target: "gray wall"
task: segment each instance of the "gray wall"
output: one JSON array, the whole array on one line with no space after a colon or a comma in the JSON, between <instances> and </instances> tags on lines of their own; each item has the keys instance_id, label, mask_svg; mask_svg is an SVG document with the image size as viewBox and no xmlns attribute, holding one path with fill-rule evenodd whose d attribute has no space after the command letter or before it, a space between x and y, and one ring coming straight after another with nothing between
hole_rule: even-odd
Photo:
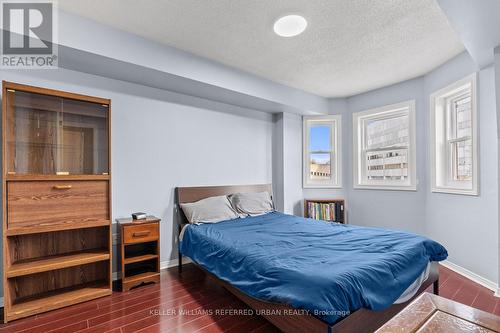
<instances>
[{"instance_id":1,"label":"gray wall","mask_svg":"<svg viewBox=\"0 0 500 333\"><path fill-rule=\"evenodd\" d=\"M449 261L473 272L493 282L498 284L499 246L498 203L498 164L497 121L495 105L495 83L494 70L492 66L479 71L479 89L480 193L478 197L437 193L430 193L429 139L428 141L430 94L478 70L474 62L467 53L463 53L424 76L344 99L331 99L330 114L342 114L343 132L343 189L302 189L302 198L343 197L347 199L348 219L349 223L367 226L384 227L419 233L441 242L449 251ZM417 160L417 191L401 191L353 189L352 113L412 99L416 100ZM283 120L280 129L284 147L283 170L302 170L302 156L295 151L296 144L302 146L302 128L294 122ZM294 177L283 177L285 191L283 206L289 208L284 211L297 213L292 207L300 207L299 213L302 213L300 193L301 185ZM497 67L500 66L500 52L497 52ZM500 82L499 73L497 69L497 81ZM279 119L287 119L286 114ZM273 172L280 174L280 169Z\"/></svg>"},{"instance_id":2,"label":"gray wall","mask_svg":"<svg viewBox=\"0 0 500 333\"><path fill-rule=\"evenodd\" d=\"M272 171L273 189L273 199L276 209L280 211L284 211L284 171L283 173L284 165L284 113L278 113L274 115L274 125L272 137L272 163L273 167Z\"/></svg>"},{"instance_id":3,"label":"gray wall","mask_svg":"<svg viewBox=\"0 0 500 333\"><path fill-rule=\"evenodd\" d=\"M273 137L273 185L275 201L277 209L289 214L302 215L303 213L302 201L303 197L302 180L302 117L298 115L286 113L280 113L275 115L275 129Z\"/></svg>"},{"instance_id":4,"label":"gray wall","mask_svg":"<svg viewBox=\"0 0 500 333\"><path fill-rule=\"evenodd\" d=\"M494 65L495 69L495 78L496 96L496 100L497 130L497 136L498 140L497 143L498 153L497 168L500 163L500 45L494 49L495 57ZM499 220L498 233L498 238L499 242L498 247L499 258L498 265L498 270L499 282L498 280L499 288L500 289L500 222ZM500 216L500 196L499 194L497 205L497 211ZM500 177L499 175L498 183L498 187L500 190ZM496 293L500 295L500 290Z\"/></svg>"},{"instance_id":5,"label":"gray wall","mask_svg":"<svg viewBox=\"0 0 500 333\"><path fill-rule=\"evenodd\" d=\"M58 17L60 28L58 42L62 46L59 51L59 67L133 82L197 96L203 95L232 104L237 104L248 98L264 102L272 102L283 111L292 109L305 111L328 112L328 99L298 89L292 88L212 60L137 36L61 10Z\"/></svg>"},{"instance_id":6,"label":"gray wall","mask_svg":"<svg viewBox=\"0 0 500 333\"><path fill-rule=\"evenodd\" d=\"M496 117L494 71L491 66L479 71L478 91L479 145L479 168L480 172L479 189L480 193L478 197L473 196L455 195L429 192L427 196L426 213L426 235L442 243L449 251L449 260L491 281L498 283L498 174L497 122ZM429 74L425 77L426 98L433 92L442 88L449 84L478 70L467 54L463 54ZM429 172L429 166L425 166Z\"/></svg>"},{"instance_id":7,"label":"gray wall","mask_svg":"<svg viewBox=\"0 0 500 333\"><path fill-rule=\"evenodd\" d=\"M404 230L424 234L425 216L425 197L427 190L425 167L427 162L425 144L427 118L426 113L426 103L423 93L423 78L418 78L349 98L347 102L349 112L347 129L350 134L347 143L345 156L349 162L344 178L349 201L349 223L368 226L375 226ZM417 191L401 191L353 189L353 168L352 113L386 105L396 103L416 99L417 157Z\"/></svg>"},{"instance_id":8,"label":"gray wall","mask_svg":"<svg viewBox=\"0 0 500 333\"><path fill-rule=\"evenodd\" d=\"M112 102L112 159L113 219L130 216L130 212L143 211L161 217L161 260L165 262L177 257L175 242L177 228L173 223L174 188L178 186L267 183L272 182L272 144L273 118L271 114L239 109L231 106L197 101L192 97L175 94L164 91L67 70L35 70L22 72L0 71L0 78L4 80L110 98ZM206 108L182 105L203 104Z\"/></svg>"},{"instance_id":9,"label":"gray wall","mask_svg":"<svg viewBox=\"0 0 500 333\"><path fill-rule=\"evenodd\" d=\"M342 115L342 160L343 185L342 189L303 189L303 198L346 198L348 223L367 226L376 226L404 230L423 234L425 222L425 199L426 191L425 172L424 168L419 168L418 173L419 182L418 191L388 191L357 189L353 189L352 161L353 157L352 144L352 113L416 98L417 104L417 126L425 129L426 118L423 89L423 77L398 84L351 97L346 99L332 99L330 105L330 113ZM424 145L425 135L418 134L417 141L417 158L423 166L426 162L426 153ZM302 129L296 131L296 135L302 137ZM302 156L298 163L302 163Z\"/></svg>"},{"instance_id":10,"label":"gray wall","mask_svg":"<svg viewBox=\"0 0 500 333\"><path fill-rule=\"evenodd\" d=\"M481 160L480 197L474 197L429 193L428 136L428 112L429 94L475 71L475 67L468 54L462 54L426 76L345 99L330 100L330 113L343 115L343 189L337 190L302 189L302 124L300 116L285 113L272 115L188 96L67 70L42 70L26 72L0 71L1 79L111 98L113 110L112 138L113 152L113 218L128 216L132 211L143 210L162 217L162 262L175 258L175 227L173 223L173 192L175 186L226 184L274 182L278 205L284 212L302 214L302 198L323 197L346 197L349 222L353 224L388 227L421 233L442 242L450 252L450 260L494 282L498 282L498 153L495 105L494 71L492 67L481 70L479 83ZM417 105L417 133L418 191L397 191L352 190L352 112L358 111L415 98ZM148 164L131 158L140 155ZM497 69L500 62L497 55Z\"/></svg>"},{"instance_id":11,"label":"gray wall","mask_svg":"<svg viewBox=\"0 0 500 333\"><path fill-rule=\"evenodd\" d=\"M302 117L294 114L283 114L284 126L284 131L283 135L284 147L284 166L283 170L284 186L284 212L289 214L302 215L302 200L303 196L302 191L302 164L296 161L302 161L302 137L301 133L302 129Z\"/></svg>"},{"instance_id":12,"label":"gray wall","mask_svg":"<svg viewBox=\"0 0 500 333\"><path fill-rule=\"evenodd\" d=\"M358 225L384 227L409 231L425 235L442 243L450 253L449 260L495 283L498 282L499 243L498 228L498 162L494 72L491 66L479 72L479 86L480 195L476 197L459 195L430 193L429 143L428 139L430 94L476 71L477 67L467 53L463 53L425 76L351 97L347 99L347 112L337 105L337 112L334 107L330 112L343 114L344 134L344 191L314 189L304 190L304 197L321 196L332 197L343 195L347 198L348 216L349 223ZM417 191L401 191L353 189L352 113L380 106L392 104L411 99L416 99L417 161Z\"/></svg>"},{"instance_id":13,"label":"gray wall","mask_svg":"<svg viewBox=\"0 0 500 333\"><path fill-rule=\"evenodd\" d=\"M343 176L342 174L343 187L338 189L326 189L302 188L302 169L303 167L302 160L303 131L301 118L289 116L289 121L284 124L287 131L285 139L288 148L287 153L288 156L287 161L289 170L294 170L295 177L293 180L289 179L288 190L295 194L287 196L287 205L294 208L293 212L297 215L303 215L303 199L342 198L346 198L346 172L350 164L348 160L348 151L347 143L350 139L349 120L349 116L347 108L347 99L343 98L331 98L329 104L330 114L338 114L342 115L342 144L343 148L342 159L342 164Z\"/></svg>"}]
</instances>

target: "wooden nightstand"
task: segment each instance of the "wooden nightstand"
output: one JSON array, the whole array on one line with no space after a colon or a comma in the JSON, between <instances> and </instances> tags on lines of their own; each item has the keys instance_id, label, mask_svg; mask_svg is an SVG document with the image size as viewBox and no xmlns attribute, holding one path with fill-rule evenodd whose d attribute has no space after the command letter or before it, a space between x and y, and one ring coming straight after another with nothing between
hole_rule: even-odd
<instances>
[{"instance_id":1,"label":"wooden nightstand","mask_svg":"<svg viewBox=\"0 0 500 333\"><path fill-rule=\"evenodd\" d=\"M121 236L121 254L120 258L121 264L122 291L127 291L134 287L148 283L159 283L160 279L160 244L159 229L160 219L153 216L148 216L145 220L122 219L118 219L119 226L119 232Z\"/></svg>"}]
</instances>

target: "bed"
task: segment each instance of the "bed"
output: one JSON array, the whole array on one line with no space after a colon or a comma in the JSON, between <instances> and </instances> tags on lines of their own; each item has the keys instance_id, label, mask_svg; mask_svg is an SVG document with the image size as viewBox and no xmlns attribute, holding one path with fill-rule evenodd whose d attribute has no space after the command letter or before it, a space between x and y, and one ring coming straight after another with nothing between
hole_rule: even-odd
<instances>
[{"instance_id":1,"label":"bed","mask_svg":"<svg viewBox=\"0 0 500 333\"><path fill-rule=\"evenodd\" d=\"M181 240L179 248L179 271L182 266L182 254L187 256L213 279L222 285L279 328L286 332L372 332L383 324L421 292L433 284L434 293L438 293L438 261L446 258L447 252L440 244L416 235L373 228L366 228L314 221L276 212L213 224L189 225L179 209L179 231ZM213 196L245 192L271 192L271 185L260 185L177 188L176 203L187 203ZM404 302L395 303L404 294Z\"/></svg>"}]
</instances>

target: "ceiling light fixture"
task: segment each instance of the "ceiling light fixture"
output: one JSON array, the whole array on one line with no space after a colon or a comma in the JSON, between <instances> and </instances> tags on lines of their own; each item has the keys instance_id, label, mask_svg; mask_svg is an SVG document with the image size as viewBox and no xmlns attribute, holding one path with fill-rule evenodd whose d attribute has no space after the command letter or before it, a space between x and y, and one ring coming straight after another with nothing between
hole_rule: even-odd
<instances>
[{"instance_id":1,"label":"ceiling light fixture","mask_svg":"<svg viewBox=\"0 0 500 333\"><path fill-rule=\"evenodd\" d=\"M291 37L296 36L300 34L305 30L307 26L307 22L305 18L299 15L288 15L280 18L275 21L273 29L276 34L282 37Z\"/></svg>"}]
</instances>

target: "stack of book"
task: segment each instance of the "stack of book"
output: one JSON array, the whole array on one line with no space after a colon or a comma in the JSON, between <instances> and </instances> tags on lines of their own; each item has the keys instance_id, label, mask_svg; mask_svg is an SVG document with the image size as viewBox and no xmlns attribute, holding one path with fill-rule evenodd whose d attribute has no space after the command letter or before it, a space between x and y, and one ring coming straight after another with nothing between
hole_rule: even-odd
<instances>
[{"instance_id":1,"label":"stack of book","mask_svg":"<svg viewBox=\"0 0 500 333\"><path fill-rule=\"evenodd\" d=\"M312 202L308 202L308 208L307 206L308 213L308 217L313 219L331 221L339 222L343 222L342 219L343 204L339 203L330 203Z\"/></svg>"}]
</instances>

